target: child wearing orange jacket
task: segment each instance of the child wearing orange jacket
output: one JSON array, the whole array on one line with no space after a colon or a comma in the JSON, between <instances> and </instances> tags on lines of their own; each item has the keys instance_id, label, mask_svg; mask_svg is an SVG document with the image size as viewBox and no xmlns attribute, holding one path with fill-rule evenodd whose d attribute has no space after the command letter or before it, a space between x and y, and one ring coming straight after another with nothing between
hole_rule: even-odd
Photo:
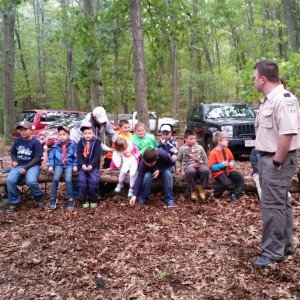
<instances>
[{"instance_id":1,"label":"child wearing orange jacket","mask_svg":"<svg viewBox=\"0 0 300 300\"><path fill-rule=\"evenodd\" d=\"M216 198L220 198L224 192L224 191L228 189L230 185L230 178L233 183L233 190L230 199L233 203L237 203L239 196L243 189L244 185L244 178L235 168L236 163L232 153L228 147L228 134L224 132L217 131L213 137L213 141L216 146L208 155L208 166L211 172L212 176L217 182L217 184L213 192L213 196Z\"/></svg>"}]
</instances>

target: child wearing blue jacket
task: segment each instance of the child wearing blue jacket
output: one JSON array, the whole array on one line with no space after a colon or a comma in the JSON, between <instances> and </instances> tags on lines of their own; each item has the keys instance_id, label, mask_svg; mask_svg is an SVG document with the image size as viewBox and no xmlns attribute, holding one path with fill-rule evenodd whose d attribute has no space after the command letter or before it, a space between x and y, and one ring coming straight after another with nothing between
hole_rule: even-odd
<instances>
[{"instance_id":1,"label":"child wearing blue jacket","mask_svg":"<svg viewBox=\"0 0 300 300\"><path fill-rule=\"evenodd\" d=\"M49 173L54 173L51 187L50 196L50 209L55 209L57 205L57 192L60 179L64 172L65 183L66 187L66 196L68 199L68 203L67 207L69 210L73 210L75 205L74 197L76 197L73 190L72 175L77 172L78 168L77 153L77 148L76 143L70 140L70 132L69 128L61 125L58 129L58 137L59 141L53 145L51 149L49 154L49 158L48 169Z\"/></svg>"}]
</instances>

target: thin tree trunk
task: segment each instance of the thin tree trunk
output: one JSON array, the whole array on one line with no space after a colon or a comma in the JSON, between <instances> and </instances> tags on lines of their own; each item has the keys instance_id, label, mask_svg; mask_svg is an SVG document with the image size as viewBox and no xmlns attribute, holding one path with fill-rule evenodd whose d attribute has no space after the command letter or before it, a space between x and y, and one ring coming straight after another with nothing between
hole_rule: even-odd
<instances>
[{"instance_id":1,"label":"thin tree trunk","mask_svg":"<svg viewBox=\"0 0 300 300\"><path fill-rule=\"evenodd\" d=\"M97 52L96 32L96 27L90 28L90 42L87 46L88 51L87 56L93 56L94 58L96 70L91 70L89 75L91 79L90 90L89 95L90 93L90 105L92 109L97 106L103 105L104 101L104 96L103 87L101 79L102 78L101 69L101 64L99 55ZM97 7L101 7L99 3L95 3L95 7L92 0L84 0L84 9L85 15L87 19L91 19L94 15Z\"/></svg>"},{"instance_id":2,"label":"thin tree trunk","mask_svg":"<svg viewBox=\"0 0 300 300\"><path fill-rule=\"evenodd\" d=\"M285 21L290 42L292 52L297 52L300 48L300 4L299 0L282 0L282 5L285 17Z\"/></svg>"},{"instance_id":3,"label":"thin tree trunk","mask_svg":"<svg viewBox=\"0 0 300 300\"><path fill-rule=\"evenodd\" d=\"M63 16L61 22L62 26L62 30L64 31L65 40L64 42L66 49L67 62L66 79L65 89L66 91L66 99L68 99L68 102L66 107L70 106L71 108L75 110L79 110L80 105L79 107L78 91L76 87L72 82L71 79L72 79L75 72L75 69L73 57L73 48L71 44L68 40L68 35L70 34L66 31L67 29L68 15L67 16L68 1L66 0L60 0L61 10L62 8Z\"/></svg>"},{"instance_id":4,"label":"thin tree trunk","mask_svg":"<svg viewBox=\"0 0 300 300\"><path fill-rule=\"evenodd\" d=\"M173 38L171 36L171 58L172 78L172 104L173 102L172 109L172 117L176 119L178 119L179 105L179 78L178 69L177 50L177 45Z\"/></svg>"},{"instance_id":5,"label":"thin tree trunk","mask_svg":"<svg viewBox=\"0 0 300 300\"><path fill-rule=\"evenodd\" d=\"M16 121L15 114L14 84L14 78L15 56L15 48L14 37L15 25L16 5L12 3L6 6L3 11L3 112L4 134L5 144L8 145L11 143L11 134L14 128L15 122Z\"/></svg>"},{"instance_id":6,"label":"thin tree trunk","mask_svg":"<svg viewBox=\"0 0 300 300\"><path fill-rule=\"evenodd\" d=\"M252 0L245 0L246 6L247 7L246 12L248 21L249 29L250 30L252 30L254 27L254 16L253 5Z\"/></svg>"},{"instance_id":7,"label":"thin tree trunk","mask_svg":"<svg viewBox=\"0 0 300 300\"><path fill-rule=\"evenodd\" d=\"M266 46L265 42L267 37L266 36L266 5L266 1L264 0L262 0L262 27L261 44L261 56L264 57L266 52Z\"/></svg>"},{"instance_id":8,"label":"thin tree trunk","mask_svg":"<svg viewBox=\"0 0 300 300\"><path fill-rule=\"evenodd\" d=\"M20 57L22 68L23 69L26 82L28 94L30 95L30 86L28 73L25 61L23 54L22 44L21 41L19 32L17 28L15 30L16 39L18 44L18 46L20 53Z\"/></svg>"},{"instance_id":9,"label":"thin tree trunk","mask_svg":"<svg viewBox=\"0 0 300 300\"><path fill-rule=\"evenodd\" d=\"M135 89L136 101L138 116L139 120L148 126L149 122L148 108L147 95L146 78L144 60L144 46L142 25L141 12L141 0L130 0L130 15L132 27L133 45L133 54L135 77Z\"/></svg>"},{"instance_id":10,"label":"thin tree trunk","mask_svg":"<svg viewBox=\"0 0 300 300\"><path fill-rule=\"evenodd\" d=\"M45 70L44 57L42 51L42 42L44 35L43 31L44 13L43 8L40 3L39 0L33 0L32 3L34 12L35 22L36 35L37 43L37 53L38 73L39 87L39 91L42 97L44 97L46 93L45 82Z\"/></svg>"}]
</instances>

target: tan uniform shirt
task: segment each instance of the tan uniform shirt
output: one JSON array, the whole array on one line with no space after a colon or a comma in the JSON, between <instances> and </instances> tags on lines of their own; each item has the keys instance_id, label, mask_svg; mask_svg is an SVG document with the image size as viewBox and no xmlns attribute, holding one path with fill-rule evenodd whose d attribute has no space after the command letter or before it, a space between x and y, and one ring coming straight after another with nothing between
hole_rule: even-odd
<instances>
[{"instance_id":1,"label":"tan uniform shirt","mask_svg":"<svg viewBox=\"0 0 300 300\"><path fill-rule=\"evenodd\" d=\"M256 134L255 148L259 151L276 152L277 148L278 136L288 134L292 134L294 135L289 151L294 150L300 147L300 115L298 99L288 91L284 89L283 85L280 85L272 90L261 103L255 124Z\"/></svg>"}]
</instances>

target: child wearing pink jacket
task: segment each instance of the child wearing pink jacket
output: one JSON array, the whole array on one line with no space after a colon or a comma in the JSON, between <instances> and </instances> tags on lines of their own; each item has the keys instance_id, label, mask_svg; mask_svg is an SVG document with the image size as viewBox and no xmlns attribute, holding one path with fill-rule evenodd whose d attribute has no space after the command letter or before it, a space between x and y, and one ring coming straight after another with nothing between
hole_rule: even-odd
<instances>
[{"instance_id":1,"label":"child wearing pink jacket","mask_svg":"<svg viewBox=\"0 0 300 300\"><path fill-rule=\"evenodd\" d=\"M133 144L124 139L119 137L115 143L115 151L113 152L112 161L117 168L121 169L120 171L118 183L115 189L115 192L120 192L123 187L123 182L128 171L129 171L130 185L128 193L128 197L132 197L133 193L134 185L135 184L139 159L140 154L138 148Z\"/></svg>"}]
</instances>

